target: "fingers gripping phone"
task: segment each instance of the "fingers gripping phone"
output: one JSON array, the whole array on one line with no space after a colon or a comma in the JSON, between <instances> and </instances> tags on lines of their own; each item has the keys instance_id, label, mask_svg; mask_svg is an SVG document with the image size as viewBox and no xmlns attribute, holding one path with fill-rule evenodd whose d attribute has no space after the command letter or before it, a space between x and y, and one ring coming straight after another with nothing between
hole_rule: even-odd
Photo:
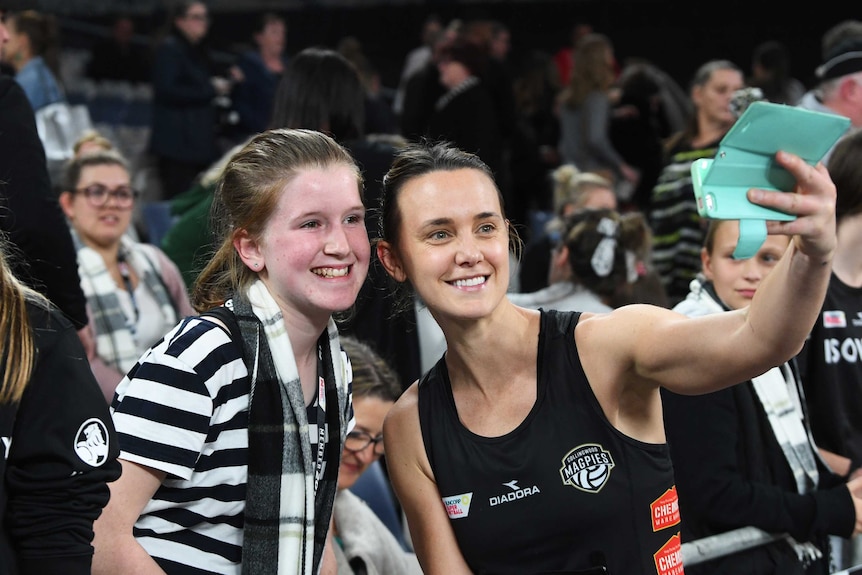
<instances>
[{"instance_id":1,"label":"fingers gripping phone","mask_svg":"<svg viewBox=\"0 0 862 575\"><path fill-rule=\"evenodd\" d=\"M851 121L843 116L818 112L781 104L759 101L751 104L724 137L714 158L695 161L691 167L692 181L699 215L713 219L738 219L740 223L740 237L733 255L737 260L752 257L766 238L766 220L792 221L796 216L751 203L746 196L748 190L754 188L790 192L796 184L793 176L775 161L775 152L782 150L795 154L811 165L816 165L849 127Z\"/></svg>"}]
</instances>

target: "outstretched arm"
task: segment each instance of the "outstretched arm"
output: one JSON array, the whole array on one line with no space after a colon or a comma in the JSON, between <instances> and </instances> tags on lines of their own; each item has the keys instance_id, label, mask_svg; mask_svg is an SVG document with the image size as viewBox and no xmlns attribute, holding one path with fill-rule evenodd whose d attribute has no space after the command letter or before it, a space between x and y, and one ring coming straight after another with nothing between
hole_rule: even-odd
<instances>
[{"instance_id":1,"label":"outstretched arm","mask_svg":"<svg viewBox=\"0 0 862 575\"><path fill-rule=\"evenodd\" d=\"M605 316L589 318L581 322L576 330L578 345L598 352L587 356L584 368L604 379L615 378L618 393L630 385L663 386L682 394L709 392L746 380L782 363L799 352L819 313L831 272L831 262L836 243L835 204L836 190L823 164L812 167L793 154L779 152L775 158L796 178L797 185L792 193L750 190L748 198L754 203L797 215L795 220L787 222L767 222L768 233L792 236L792 240L782 259L761 285L748 308L697 318L687 318L664 309L644 306L625 307Z\"/></svg>"}]
</instances>

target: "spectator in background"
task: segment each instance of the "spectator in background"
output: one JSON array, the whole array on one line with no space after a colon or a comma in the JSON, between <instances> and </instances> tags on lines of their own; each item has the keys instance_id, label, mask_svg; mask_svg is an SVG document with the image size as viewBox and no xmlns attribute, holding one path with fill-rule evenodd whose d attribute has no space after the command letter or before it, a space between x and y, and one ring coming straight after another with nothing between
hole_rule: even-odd
<instances>
[{"instance_id":1,"label":"spectator in background","mask_svg":"<svg viewBox=\"0 0 862 575\"><path fill-rule=\"evenodd\" d=\"M405 59L393 103L393 111L399 118L403 110L404 96L407 84L411 76L416 72L422 69L432 60L434 47L443 29L443 22L437 14L429 14L424 21L421 30L421 44L409 51Z\"/></svg>"},{"instance_id":2,"label":"spectator in background","mask_svg":"<svg viewBox=\"0 0 862 575\"><path fill-rule=\"evenodd\" d=\"M476 154L496 173L502 172L503 164L503 144L502 139L504 118L500 115L489 85L483 78L488 68L489 55L481 46L461 36L440 46L437 53L436 60L440 81L447 91L435 102L434 111L429 119L425 135L432 141L446 140L463 150Z\"/></svg>"},{"instance_id":3,"label":"spectator in background","mask_svg":"<svg viewBox=\"0 0 862 575\"><path fill-rule=\"evenodd\" d=\"M182 0L176 4L169 22L169 31L157 46L152 71L153 94L150 150L157 160L162 199L170 199L189 188L196 177L217 158L216 133L217 114L214 102L216 96L228 94L232 85L227 79L216 75L210 55L204 42L209 28L209 16L206 4L198 0Z\"/></svg>"},{"instance_id":4,"label":"spectator in background","mask_svg":"<svg viewBox=\"0 0 862 575\"><path fill-rule=\"evenodd\" d=\"M12 12L6 16L6 25L8 29L8 42L3 51L3 57L15 70L15 80L21 85L34 111L65 99L59 76L59 33L55 17L32 10L25 10L20 12Z\"/></svg>"},{"instance_id":5,"label":"spectator in background","mask_svg":"<svg viewBox=\"0 0 862 575\"><path fill-rule=\"evenodd\" d=\"M0 463L0 564L4 573L27 575L90 575L93 554L93 523L109 500L109 484L120 476L117 437L110 414L88 367L86 355L69 322L42 296L26 287L10 272L6 253L0 253L0 437L4 448ZM8 245L3 241L1 251Z\"/></svg>"},{"instance_id":6,"label":"spectator in background","mask_svg":"<svg viewBox=\"0 0 862 575\"><path fill-rule=\"evenodd\" d=\"M241 73L241 80L235 84L232 94L233 105L239 117L237 138L243 141L249 137L265 130L269 126L274 98L279 81L289 61L286 51L287 24L284 18L275 13L265 12L258 19L252 37L256 48L244 52L236 64Z\"/></svg>"},{"instance_id":7,"label":"spectator in background","mask_svg":"<svg viewBox=\"0 0 862 575\"><path fill-rule=\"evenodd\" d=\"M445 93L447 89L441 82L439 70L437 64L440 49L455 40L461 33L463 22L459 19L453 19L447 25L436 37L431 52L431 56L425 61L423 66L410 74L404 87L404 94L400 114L400 134L410 141L417 141L425 135L429 120L435 110L435 104Z\"/></svg>"},{"instance_id":8,"label":"spectator in background","mask_svg":"<svg viewBox=\"0 0 862 575\"><path fill-rule=\"evenodd\" d=\"M573 66L569 85L559 94L558 109L560 120L560 136L558 151L562 162L574 164L581 170L600 173L613 181L616 186L625 182L631 190L638 182L640 175L638 171L626 162L612 144L609 136L612 103L610 91L616 80L615 61L612 44L606 36L594 33L582 37L577 46L578 57Z\"/></svg>"},{"instance_id":9,"label":"spectator in background","mask_svg":"<svg viewBox=\"0 0 862 575\"><path fill-rule=\"evenodd\" d=\"M816 70L817 85L805 94L799 104L801 108L827 113L838 114L851 119L852 131L862 128L862 20L844 20L827 30L822 37L822 63ZM831 151L824 156L822 161L828 165Z\"/></svg>"},{"instance_id":10,"label":"spectator in background","mask_svg":"<svg viewBox=\"0 0 862 575\"><path fill-rule=\"evenodd\" d=\"M415 554L405 551L387 527L367 504L350 491L364 472L385 453L382 432L384 418L401 393L402 386L393 370L369 345L351 337L341 337L340 342L351 363L353 378L353 406L356 425L346 438L338 474L338 490L333 510L332 533L335 543L334 549L338 567L338 575L390 574L395 575L421 575L422 571Z\"/></svg>"},{"instance_id":11,"label":"spectator in background","mask_svg":"<svg viewBox=\"0 0 862 575\"><path fill-rule=\"evenodd\" d=\"M789 50L782 42L771 40L757 45L752 53L751 74L745 83L750 87L760 88L765 99L771 102L792 105L796 105L801 99L806 91L803 83L791 75L791 66Z\"/></svg>"},{"instance_id":12,"label":"spectator in background","mask_svg":"<svg viewBox=\"0 0 862 575\"><path fill-rule=\"evenodd\" d=\"M383 85L379 73L369 57L365 52L361 43L355 36L347 36L340 40L336 50L355 66L362 81L365 93L365 117L363 131L367 134L399 134L397 118L393 110L393 99L394 95L391 90Z\"/></svg>"},{"instance_id":13,"label":"spectator in background","mask_svg":"<svg viewBox=\"0 0 862 575\"><path fill-rule=\"evenodd\" d=\"M687 296L690 283L701 269L700 252L705 236L706 226L698 214L691 181L690 170L691 164L699 159L714 157L721 140L737 119L730 105L734 94L745 85L742 70L735 64L727 60L709 60L696 69L688 93L695 110L685 128L671 136L664 144L664 164L650 196L648 220L653 233L653 259L672 307Z\"/></svg>"},{"instance_id":14,"label":"spectator in background","mask_svg":"<svg viewBox=\"0 0 862 575\"><path fill-rule=\"evenodd\" d=\"M580 209L566 216L553 249L547 287L531 293L514 293L507 296L515 305L533 309L555 309L563 311L580 311L602 313L611 311L616 299L631 299L632 287L639 277L638 265L647 255L651 247L650 231L642 214L635 212L621 214L612 209Z\"/></svg>"},{"instance_id":15,"label":"spectator in background","mask_svg":"<svg viewBox=\"0 0 862 575\"><path fill-rule=\"evenodd\" d=\"M120 15L115 18L110 29L110 35L95 44L92 49L91 56L86 69L87 76L96 81L122 81L132 83L142 83L150 81L150 60L144 45L136 41L135 34L135 22L130 16Z\"/></svg>"},{"instance_id":16,"label":"spectator in background","mask_svg":"<svg viewBox=\"0 0 862 575\"><path fill-rule=\"evenodd\" d=\"M862 474L862 367L858 345L862 337L862 325L859 314L862 310L862 253L859 247L862 236L862 131L857 130L841 139L834 147L828 168L837 190L836 210L838 239L829 284L819 318L797 359L810 415L813 438L830 467L838 474L850 478ZM857 537L854 545L845 547L844 567L862 564L861 540Z\"/></svg>"},{"instance_id":17,"label":"spectator in background","mask_svg":"<svg viewBox=\"0 0 862 575\"><path fill-rule=\"evenodd\" d=\"M661 390L667 439L674 465L684 541L691 541L751 525L774 534L788 533L795 541L779 540L685 568L686 575L830 575L828 534L846 537L862 531L862 477L849 483L831 471L819 456L810 432L808 415L795 361L791 359L748 381L705 395L684 395ZM749 307L759 287L788 248L788 237L769 235L753 257L742 260L731 257L739 238L738 221L712 220L709 227L702 253L703 271L691 284L689 296L673 309L691 318ZM718 340L725 335L717 332L703 334L704 340ZM831 380L817 380L817 389L831 384Z\"/></svg>"},{"instance_id":18,"label":"spectator in background","mask_svg":"<svg viewBox=\"0 0 862 575\"><path fill-rule=\"evenodd\" d=\"M553 187L553 215L539 232L526 246L519 270L520 291L527 293L537 291L549 285L552 251L559 243L565 220L571 213L588 208L617 210L618 204L611 181L601 175L590 172L583 172L572 164L563 164L550 173Z\"/></svg>"},{"instance_id":19,"label":"spectator in background","mask_svg":"<svg viewBox=\"0 0 862 575\"><path fill-rule=\"evenodd\" d=\"M65 184L59 201L71 225L77 252L77 265L82 287L87 298L90 321L96 337L96 354L91 360L92 369L108 403L113 399L116 386L144 352L161 338L179 319L193 313L186 288L177 268L163 252L154 246L132 240L127 234L138 192L132 188L129 171L125 160L115 151L98 150L82 154L71 161L67 168Z\"/></svg>"},{"instance_id":20,"label":"spectator in background","mask_svg":"<svg viewBox=\"0 0 862 575\"><path fill-rule=\"evenodd\" d=\"M62 212L52 192L44 148L36 128L33 109L23 89L13 78L0 73L0 233L6 237L14 256L9 263L15 275L26 284L42 293L66 315L75 327L89 358L95 353L95 344L86 311L86 301L77 271L74 245ZM6 13L0 1L0 59L5 59L5 45L10 38L4 21Z\"/></svg>"},{"instance_id":21,"label":"spectator in background","mask_svg":"<svg viewBox=\"0 0 862 575\"><path fill-rule=\"evenodd\" d=\"M114 388L142 354L182 318L193 313L186 288L178 269L164 253L155 246L135 241L127 233L132 220L132 213L138 193L131 185L131 179L125 159L114 151L98 150L82 154L72 160L66 170L66 181L60 196L60 204L71 226L77 252L78 272L87 302L87 309L96 339L96 353L90 364L108 403L114 398Z\"/></svg>"},{"instance_id":22,"label":"spectator in background","mask_svg":"<svg viewBox=\"0 0 862 575\"><path fill-rule=\"evenodd\" d=\"M553 57L556 83L558 89L561 89L569 84L571 80L571 74L575 59L578 42L585 36L594 32L594 28L590 23L583 22L573 24L570 32L567 44L556 51Z\"/></svg>"}]
</instances>

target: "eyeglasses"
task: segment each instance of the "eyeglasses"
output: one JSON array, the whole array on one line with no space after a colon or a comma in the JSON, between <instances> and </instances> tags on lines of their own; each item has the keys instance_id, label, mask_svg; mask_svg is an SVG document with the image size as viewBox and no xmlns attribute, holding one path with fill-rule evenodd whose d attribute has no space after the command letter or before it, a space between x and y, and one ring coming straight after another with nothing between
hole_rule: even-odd
<instances>
[{"instance_id":1,"label":"eyeglasses","mask_svg":"<svg viewBox=\"0 0 862 575\"><path fill-rule=\"evenodd\" d=\"M347 434L345 442L345 449L351 452L356 453L362 451L367 448L370 444L374 444L373 453L379 456L384 454L384 450L383 435L373 437L365 431L353 431Z\"/></svg>"},{"instance_id":2,"label":"eyeglasses","mask_svg":"<svg viewBox=\"0 0 862 575\"><path fill-rule=\"evenodd\" d=\"M83 194L91 205L95 207L100 207L106 204L109 197L113 198L116 206L120 208L127 208L131 207L135 199L139 196L139 192L129 186L119 186L112 189L100 184L93 184L84 188L76 189L74 192Z\"/></svg>"},{"instance_id":3,"label":"eyeglasses","mask_svg":"<svg viewBox=\"0 0 862 575\"><path fill-rule=\"evenodd\" d=\"M201 21L205 22L209 20L208 14L202 13L190 13L185 15L185 19Z\"/></svg>"}]
</instances>

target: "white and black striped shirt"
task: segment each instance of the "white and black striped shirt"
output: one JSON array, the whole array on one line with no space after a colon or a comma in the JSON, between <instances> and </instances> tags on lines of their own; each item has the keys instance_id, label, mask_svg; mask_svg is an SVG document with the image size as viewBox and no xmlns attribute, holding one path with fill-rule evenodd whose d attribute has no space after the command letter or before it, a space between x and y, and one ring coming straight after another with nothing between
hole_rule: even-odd
<instances>
[{"instance_id":1,"label":"white and black striped shirt","mask_svg":"<svg viewBox=\"0 0 862 575\"><path fill-rule=\"evenodd\" d=\"M121 450L120 458L167 473L167 477L144 509L134 528L135 538L166 572L188 574L215 573L224 574L239 573L247 476L248 416L250 380L238 346L225 331L212 322L196 318L185 319L143 356L119 385L112 410ZM312 453L317 453L317 421L309 420L309 431ZM320 412L313 406L306 410L310 416ZM329 441L328 425L324 436Z\"/></svg>"}]
</instances>

